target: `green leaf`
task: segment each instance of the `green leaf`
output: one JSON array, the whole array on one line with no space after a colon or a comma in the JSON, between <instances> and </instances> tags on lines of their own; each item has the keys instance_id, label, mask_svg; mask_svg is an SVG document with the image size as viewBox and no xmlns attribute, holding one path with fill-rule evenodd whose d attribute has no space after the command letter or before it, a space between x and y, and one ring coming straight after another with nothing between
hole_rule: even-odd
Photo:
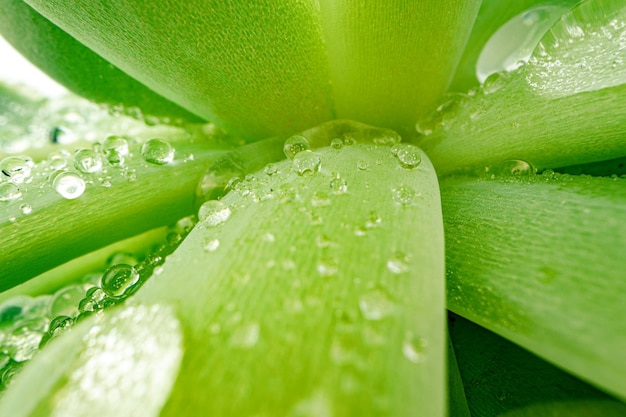
<instances>
[{"instance_id":1,"label":"green leaf","mask_svg":"<svg viewBox=\"0 0 626 417\"><path fill-rule=\"evenodd\" d=\"M446 91L466 43L480 4L480 0L449 0L444 3L433 1L393 1L321 0L320 4L323 26L328 52L337 117L357 120L398 130L404 135L415 135L414 122Z\"/></svg>"},{"instance_id":2,"label":"green leaf","mask_svg":"<svg viewBox=\"0 0 626 417\"><path fill-rule=\"evenodd\" d=\"M180 322L184 355L164 409L148 415L209 415L369 415L376 413L398 416L445 416L445 337L442 224L436 175L425 155L418 167L403 167L387 146L368 144L360 134L344 138L357 144L322 148L270 166L241 182L221 200L208 203L219 210L200 215L206 216L166 262L162 272L147 283L127 308L174 312ZM42 415L53 409L60 415L75 410L98 409L101 415L128 415L130 410L92 398L78 382L79 374L87 370L86 359L97 368L107 354L111 364L126 358L105 352L90 357L83 342L77 358L51 378L59 383L47 381L48 364L67 353L53 345L36 357L3 399L0 413L19 410L19 393L26 388L44 393L35 398ZM320 172L297 173L310 157L321 159ZM137 355L130 355L125 371L132 382L143 367L133 368ZM108 319L98 325L100 335L113 334L114 326ZM117 387L100 384L99 399L117 393ZM128 348L132 352L143 349L144 342L132 339ZM106 378L107 370L88 369L92 376ZM151 393L134 400L143 403L151 401ZM121 338L126 344L127 326L122 325ZM395 136L386 136L378 141L393 143ZM419 152L415 147L402 147L402 152ZM68 398L80 398L70 410ZM76 329L78 334L86 334L86 324ZM160 360L151 358L154 367L161 368ZM152 392L152 381L146 381L148 393ZM335 136L331 127L326 143ZM144 326L134 319L130 326ZM56 346L68 344L61 338ZM149 331L158 331L148 324Z\"/></svg>"},{"instance_id":3,"label":"green leaf","mask_svg":"<svg viewBox=\"0 0 626 417\"><path fill-rule=\"evenodd\" d=\"M507 340L459 316L451 314L449 318L450 333L458 361L462 379L472 415L484 417L495 417L514 409L518 409L541 403L548 403L573 399L586 400L610 400L607 395L591 386Z\"/></svg>"},{"instance_id":4,"label":"green leaf","mask_svg":"<svg viewBox=\"0 0 626 417\"><path fill-rule=\"evenodd\" d=\"M180 119L198 122L199 118L160 96L118 69L47 20L21 0L1 0L0 5L0 33L23 55L53 78L77 94L99 103L106 103L115 107L122 105L128 110L139 108L143 114L148 115Z\"/></svg>"},{"instance_id":5,"label":"green leaf","mask_svg":"<svg viewBox=\"0 0 626 417\"><path fill-rule=\"evenodd\" d=\"M513 73L495 74L486 81L484 86L470 97L459 95L449 98L431 118L420 123L422 132L427 135L420 144L428 152L440 175L472 167L480 169L510 159L525 160L539 169L602 161L626 156L626 141L623 131L626 115L622 110L626 103L626 66L622 64L626 58L626 48L617 45L621 30L616 22L626 20L626 7L623 2L614 0L596 0L583 3L563 18L546 34L528 65ZM597 58L598 63L589 61L591 55Z\"/></svg>"},{"instance_id":6,"label":"green leaf","mask_svg":"<svg viewBox=\"0 0 626 417\"><path fill-rule=\"evenodd\" d=\"M160 94L203 118L219 124L231 133L257 139L281 133L292 133L333 118L333 105L326 53L323 44L318 9L314 2L297 0L265 0L253 3L246 1L169 1L151 4L118 0L104 4L88 1L55 4L38 0L28 2L32 7L108 61Z\"/></svg>"},{"instance_id":7,"label":"green leaf","mask_svg":"<svg viewBox=\"0 0 626 417\"><path fill-rule=\"evenodd\" d=\"M573 400L543 404L536 404L518 410L514 410L501 415L500 417L622 417L626 415L626 405L615 401L607 400Z\"/></svg>"},{"instance_id":8,"label":"green leaf","mask_svg":"<svg viewBox=\"0 0 626 417\"><path fill-rule=\"evenodd\" d=\"M539 176L485 180L462 179L445 181L442 185L442 200L446 231L446 248L448 304L449 309L507 338L589 382L621 398L626 398L626 357L623 348L626 344L626 324L616 318L626 314L622 296L626 290L623 271L626 267L623 249L626 245L626 232L623 219L626 214L626 190L623 179L579 177L546 173Z\"/></svg>"}]
</instances>

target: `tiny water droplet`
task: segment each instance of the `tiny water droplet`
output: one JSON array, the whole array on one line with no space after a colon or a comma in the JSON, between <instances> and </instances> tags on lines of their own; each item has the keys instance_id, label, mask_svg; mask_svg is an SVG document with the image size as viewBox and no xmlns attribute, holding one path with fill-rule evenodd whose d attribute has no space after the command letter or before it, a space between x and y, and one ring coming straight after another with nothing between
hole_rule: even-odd
<instances>
[{"instance_id":1,"label":"tiny water droplet","mask_svg":"<svg viewBox=\"0 0 626 417\"><path fill-rule=\"evenodd\" d=\"M31 169L34 165L30 158L25 157L9 156L0 161L0 172L11 182L15 184L21 184L28 178L31 176Z\"/></svg>"},{"instance_id":2,"label":"tiny water droplet","mask_svg":"<svg viewBox=\"0 0 626 417\"><path fill-rule=\"evenodd\" d=\"M392 257L388 259L386 265L388 270L394 274L401 274L406 272L409 270L408 259L407 255L400 252L396 252Z\"/></svg>"},{"instance_id":3,"label":"tiny water droplet","mask_svg":"<svg viewBox=\"0 0 626 417\"><path fill-rule=\"evenodd\" d=\"M278 168L276 164L272 163L268 163L265 167L264 170L265 174L269 176L271 176L277 173L278 173Z\"/></svg>"},{"instance_id":4,"label":"tiny water droplet","mask_svg":"<svg viewBox=\"0 0 626 417\"><path fill-rule=\"evenodd\" d=\"M238 348L247 349L254 347L257 343L259 339L260 333L260 325L255 322L251 322L239 326L234 330L230 337L229 342L230 346Z\"/></svg>"},{"instance_id":5,"label":"tiny water droplet","mask_svg":"<svg viewBox=\"0 0 626 417\"><path fill-rule=\"evenodd\" d=\"M405 185L398 186L400 187L392 189L393 197L394 201L404 206L412 204L417 194L415 190L409 186Z\"/></svg>"},{"instance_id":6,"label":"tiny water droplet","mask_svg":"<svg viewBox=\"0 0 626 417\"><path fill-rule=\"evenodd\" d=\"M332 193L336 195L339 195L347 193L347 189L348 189L346 180L338 177L334 178L330 181L330 188Z\"/></svg>"},{"instance_id":7,"label":"tiny water droplet","mask_svg":"<svg viewBox=\"0 0 626 417\"><path fill-rule=\"evenodd\" d=\"M317 207L322 207L329 206L331 203L330 195L325 191L318 191L316 192L315 192L311 200L311 202L312 206Z\"/></svg>"},{"instance_id":8,"label":"tiny water droplet","mask_svg":"<svg viewBox=\"0 0 626 417\"><path fill-rule=\"evenodd\" d=\"M284 153L287 158L292 159L299 153L305 151L310 150L310 144L308 140L303 136L295 135L288 138L285 142L283 148Z\"/></svg>"},{"instance_id":9,"label":"tiny water droplet","mask_svg":"<svg viewBox=\"0 0 626 417\"><path fill-rule=\"evenodd\" d=\"M425 339L414 336L412 333L408 332L405 336L402 347L402 352L405 358L411 362L416 364L422 362L424 359L425 352L427 345L427 343Z\"/></svg>"},{"instance_id":10,"label":"tiny water droplet","mask_svg":"<svg viewBox=\"0 0 626 417\"><path fill-rule=\"evenodd\" d=\"M102 161L99 154L89 149L80 149L75 152L74 157L74 165L77 170L83 173L88 174L92 174L101 171L102 167Z\"/></svg>"},{"instance_id":11,"label":"tiny water droplet","mask_svg":"<svg viewBox=\"0 0 626 417\"><path fill-rule=\"evenodd\" d=\"M359 160L357 163L357 168L360 170L366 170L369 168L369 164L367 161L363 160Z\"/></svg>"},{"instance_id":12,"label":"tiny water droplet","mask_svg":"<svg viewBox=\"0 0 626 417\"><path fill-rule=\"evenodd\" d=\"M84 180L75 174L65 171L54 173L52 184L56 191L64 198L70 200L78 198L84 193L86 186Z\"/></svg>"},{"instance_id":13,"label":"tiny water droplet","mask_svg":"<svg viewBox=\"0 0 626 417\"><path fill-rule=\"evenodd\" d=\"M212 239L208 241L207 241L204 246L204 250L208 252L214 252L218 249L220 245L220 241L217 239Z\"/></svg>"},{"instance_id":14,"label":"tiny water droplet","mask_svg":"<svg viewBox=\"0 0 626 417\"><path fill-rule=\"evenodd\" d=\"M198 215L199 221L204 225L213 227L223 223L228 220L231 214L231 210L227 205L220 201L216 200L210 200L203 203L199 210Z\"/></svg>"},{"instance_id":15,"label":"tiny water droplet","mask_svg":"<svg viewBox=\"0 0 626 417\"><path fill-rule=\"evenodd\" d=\"M22 196L21 192L17 185L12 183L6 182L4 183L0 183L0 202L3 202L15 200Z\"/></svg>"},{"instance_id":16,"label":"tiny water droplet","mask_svg":"<svg viewBox=\"0 0 626 417\"><path fill-rule=\"evenodd\" d=\"M293 158L293 167L296 172L299 176L311 175L316 173L320 171L321 165L321 159L318 154L309 150L305 150L296 154Z\"/></svg>"},{"instance_id":17,"label":"tiny water droplet","mask_svg":"<svg viewBox=\"0 0 626 417\"><path fill-rule=\"evenodd\" d=\"M170 143L161 139L150 139L144 143L141 149L141 153L144 160L149 163L157 165L165 165L170 163L173 161L175 152Z\"/></svg>"},{"instance_id":18,"label":"tiny water droplet","mask_svg":"<svg viewBox=\"0 0 626 417\"><path fill-rule=\"evenodd\" d=\"M336 275L338 271L338 261L333 258L323 258L317 262L316 269L319 275L323 277L327 277Z\"/></svg>"},{"instance_id":19,"label":"tiny water droplet","mask_svg":"<svg viewBox=\"0 0 626 417\"><path fill-rule=\"evenodd\" d=\"M338 150L342 148L344 144L343 140L340 138L333 138L330 143L330 145L333 149Z\"/></svg>"},{"instance_id":20,"label":"tiny water droplet","mask_svg":"<svg viewBox=\"0 0 626 417\"><path fill-rule=\"evenodd\" d=\"M359 307L361 312L365 319L374 321L381 320L389 316L393 313L395 306L389 294L381 288L373 288L364 293L359 299Z\"/></svg>"},{"instance_id":21,"label":"tiny water droplet","mask_svg":"<svg viewBox=\"0 0 626 417\"><path fill-rule=\"evenodd\" d=\"M32 207L28 204L24 204L20 206L20 211L23 213L21 214L27 215L31 213L32 213Z\"/></svg>"},{"instance_id":22,"label":"tiny water droplet","mask_svg":"<svg viewBox=\"0 0 626 417\"><path fill-rule=\"evenodd\" d=\"M416 146L409 144L397 144L392 147L391 152L398 160L401 166L408 169L413 169L420 165L422 160L421 151Z\"/></svg>"},{"instance_id":23,"label":"tiny water droplet","mask_svg":"<svg viewBox=\"0 0 626 417\"><path fill-rule=\"evenodd\" d=\"M275 242L275 236L271 233L268 232L263 235L262 239L264 242L271 243Z\"/></svg>"},{"instance_id":24,"label":"tiny water droplet","mask_svg":"<svg viewBox=\"0 0 626 417\"><path fill-rule=\"evenodd\" d=\"M140 277L138 272L133 266L125 264L118 264L107 269L102 276L101 287L105 294L111 297L116 298L125 297L132 286L138 282Z\"/></svg>"},{"instance_id":25,"label":"tiny water droplet","mask_svg":"<svg viewBox=\"0 0 626 417\"><path fill-rule=\"evenodd\" d=\"M74 321L71 317L60 315L51 320L48 331L52 337L57 337L64 333L72 327Z\"/></svg>"},{"instance_id":26,"label":"tiny water droplet","mask_svg":"<svg viewBox=\"0 0 626 417\"><path fill-rule=\"evenodd\" d=\"M531 163L521 160L507 160L500 163L485 168L486 174L494 178L496 177L517 176L529 176L537 174L537 170Z\"/></svg>"}]
</instances>

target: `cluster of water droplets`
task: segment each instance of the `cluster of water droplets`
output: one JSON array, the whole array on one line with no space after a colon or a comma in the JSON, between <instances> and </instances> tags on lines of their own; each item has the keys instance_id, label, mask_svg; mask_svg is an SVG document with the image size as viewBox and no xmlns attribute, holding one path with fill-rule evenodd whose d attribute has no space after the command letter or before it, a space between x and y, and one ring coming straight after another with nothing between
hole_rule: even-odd
<instances>
[{"instance_id":1,"label":"cluster of water droplets","mask_svg":"<svg viewBox=\"0 0 626 417\"><path fill-rule=\"evenodd\" d=\"M159 274L166 257L170 255L195 225L195 218L191 216L179 220L176 225L170 227L165 241L155 245L154 249L145 256L122 251L112 254L107 261L105 269L91 272L64 286L53 293L33 297L27 296L17 296L9 299L0 304L0 390L5 389L11 382L12 377L41 349L53 339L71 329L73 325L95 314L101 314L107 309L123 302L135 293L153 274Z\"/></svg>"}]
</instances>

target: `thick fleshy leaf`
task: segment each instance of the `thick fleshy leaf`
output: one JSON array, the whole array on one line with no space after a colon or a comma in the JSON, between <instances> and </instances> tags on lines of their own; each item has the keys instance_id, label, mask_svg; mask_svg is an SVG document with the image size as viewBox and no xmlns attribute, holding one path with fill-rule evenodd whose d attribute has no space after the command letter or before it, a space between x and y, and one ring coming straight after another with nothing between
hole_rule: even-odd
<instances>
[{"instance_id":1,"label":"thick fleshy leaf","mask_svg":"<svg viewBox=\"0 0 626 417\"><path fill-rule=\"evenodd\" d=\"M624 275L626 264L623 249L626 245L626 189L624 179L581 177L546 173L538 176L489 180L450 180L442 183L442 197L446 231L446 244L448 307L453 311L488 328L599 387L621 398L626 398L626 352L626 325L619 318L626 314L623 296L626 290Z\"/></svg>"},{"instance_id":2,"label":"thick fleshy leaf","mask_svg":"<svg viewBox=\"0 0 626 417\"><path fill-rule=\"evenodd\" d=\"M158 93L205 119L218 123L232 133L259 139L281 133L292 133L318 124L333 117L332 95L328 72L328 63L322 39L318 7L311 1L293 0L233 1L168 1L151 4L122 0L105 3L86 1L62 3L35 0L27 2L46 17L107 60Z\"/></svg>"},{"instance_id":3,"label":"thick fleshy leaf","mask_svg":"<svg viewBox=\"0 0 626 417\"><path fill-rule=\"evenodd\" d=\"M23 55L53 78L75 93L100 103L105 103L115 107L121 106L128 111L140 109L144 115L158 116L198 122L200 119L154 92L121 71L47 20L21 0L1 0L0 5L0 33Z\"/></svg>"},{"instance_id":4,"label":"thick fleshy leaf","mask_svg":"<svg viewBox=\"0 0 626 417\"><path fill-rule=\"evenodd\" d=\"M623 134L626 114L623 110L626 103L626 45L623 41L626 18L626 5L620 0L592 0L582 4L560 20L545 36L528 64L515 72L496 74L487 79L484 86L470 97L459 95L449 98L430 119L420 123L421 131L427 135L421 143L441 174L470 167L481 169L510 159L525 160L540 169L601 161L626 156L626 140ZM593 63L588 59L594 55Z\"/></svg>"},{"instance_id":5,"label":"thick fleshy leaf","mask_svg":"<svg viewBox=\"0 0 626 417\"><path fill-rule=\"evenodd\" d=\"M443 231L436 174L425 155L414 147L404 146L394 156L390 147L396 136L378 137L379 145L367 144L363 135L344 136L346 144L298 153L294 159L271 165L242 181L220 201L212 200L200 210L201 221L167 262L160 274L152 278L132 302L176 312L182 330L184 351L180 369L163 410L145 415L175 416L308 415L322 416L343 415L444 416L446 407ZM0 405L0 411L19 409L18 391L52 385L41 372L63 352L54 347L34 358L28 371L18 376L9 400ZM85 389L68 384L62 375L76 368L75 363L52 377L62 376L57 385L40 396L38 410L68 411L69 398L80 398ZM101 399L119 393L117 384L102 384L97 391ZM87 409L96 403L85 394L75 407ZM109 407L98 401L99 414L108 416L115 405ZM108 334L111 325L99 324L99 334ZM91 373L100 376L99 362L96 357ZM142 372L129 365L127 374ZM124 360L113 352L111 361ZM335 136L331 128L326 143Z\"/></svg>"},{"instance_id":6,"label":"thick fleshy leaf","mask_svg":"<svg viewBox=\"0 0 626 417\"><path fill-rule=\"evenodd\" d=\"M450 333L457 357L470 409L473 416L494 417L511 410L523 408L537 404L575 399L582 400L603 400L620 403L602 392L509 341L455 314L451 314L449 318Z\"/></svg>"},{"instance_id":7,"label":"thick fleshy leaf","mask_svg":"<svg viewBox=\"0 0 626 417\"><path fill-rule=\"evenodd\" d=\"M337 117L358 120L376 125L399 129L403 134L414 133L415 122L446 90L465 46L480 4L480 0L449 0L444 3L433 1L398 1L321 0L320 6L330 65Z\"/></svg>"}]
</instances>

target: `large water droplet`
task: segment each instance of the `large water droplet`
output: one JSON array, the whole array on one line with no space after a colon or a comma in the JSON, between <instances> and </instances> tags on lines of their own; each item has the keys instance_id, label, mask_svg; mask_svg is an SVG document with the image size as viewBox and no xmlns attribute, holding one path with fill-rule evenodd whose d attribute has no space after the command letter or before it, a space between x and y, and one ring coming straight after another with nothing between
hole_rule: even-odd
<instances>
[{"instance_id":1,"label":"large water droplet","mask_svg":"<svg viewBox=\"0 0 626 417\"><path fill-rule=\"evenodd\" d=\"M17 185L12 183L6 182L4 183L0 183L0 202L16 200L22 196L21 192Z\"/></svg>"},{"instance_id":2,"label":"large water droplet","mask_svg":"<svg viewBox=\"0 0 626 417\"><path fill-rule=\"evenodd\" d=\"M74 165L77 170L83 173L90 174L96 173L102 170L102 161L100 155L92 150L88 149L81 149L76 151L74 155Z\"/></svg>"},{"instance_id":3,"label":"large water droplet","mask_svg":"<svg viewBox=\"0 0 626 417\"><path fill-rule=\"evenodd\" d=\"M84 295L84 290L82 286L78 285L70 285L72 286L67 286L57 291L54 295L49 306L49 313L51 317L62 316L74 317L78 315L78 306Z\"/></svg>"},{"instance_id":4,"label":"large water droplet","mask_svg":"<svg viewBox=\"0 0 626 417\"><path fill-rule=\"evenodd\" d=\"M31 169L34 165L32 160L30 158L11 156L3 159L0 163L0 170L2 175L6 177L10 181L16 184L21 184L31 176Z\"/></svg>"},{"instance_id":5,"label":"large water droplet","mask_svg":"<svg viewBox=\"0 0 626 417\"><path fill-rule=\"evenodd\" d=\"M199 210L198 215L199 221L204 225L213 227L223 223L228 220L231 214L231 210L227 205L220 201L216 200L210 200L203 203Z\"/></svg>"},{"instance_id":6,"label":"large water droplet","mask_svg":"<svg viewBox=\"0 0 626 417\"><path fill-rule=\"evenodd\" d=\"M529 60L530 56L542 37L547 31L567 9L559 6L543 5L525 11L514 17L497 30L487 42L480 54L476 66L476 75L479 81L483 84L490 74L506 71L513 71Z\"/></svg>"},{"instance_id":7,"label":"large water droplet","mask_svg":"<svg viewBox=\"0 0 626 417\"><path fill-rule=\"evenodd\" d=\"M63 171L54 174L52 184L56 191L64 198L69 200L78 198L84 193L86 186L84 180L75 174Z\"/></svg>"},{"instance_id":8,"label":"large water droplet","mask_svg":"<svg viewBox=\"0 0 626 417\"><path fill-rule=\"evenodd\" d=\"M129 155L129 146L128 142L124 137L120 136L110 136L105 139L102 145L102 150L105 156L110 160L110 156L115 153L115 158L124 157Z\"/></svg>"},{"instance_id":9,"label":"large water droplet","mask_svg":"<svg viewBox=\"0 0 626 417\"><path fill-rule=\"evenodd\" d=\"M359 307L365 319L374 321L386 318L394 312L395 306L389 294L381 288L373 288L364 293L359 299Z\"/></svg>"},{"instance_id":10,"label":"large water droplet","mask_svg":"<svg viewBox=\"0 0 626 417\"><path fill-rule=\"evenodd\" d=\"M287 158L292 159L299 153L311 149L310 144L308 140L304 137L299 135L294 135L287 139L284 144L283 149L284 153Z\"/></svg>"},{"instance_id":11,"label":"large water droplet","mask_svg":"<svg viewBox=\"0 0 626 417\"><path fill-rule=\"evenodd\" d=\"M132 265L120 264L109 268L103 274L101 285L102 289L108 296L116 298L125 297L130 290L132 286L138 282L140 277L138 272Z\"/></svg>"},{"instance_id":12,"label":"large water droplet","mask_svg":"<svg viewBox=\"0 0 626 417\"><path fill-rule=\"evenodd\" d=\"M60 151L53 152L49 154L47 159L48 165L51 170L55 171L60 170L66 168L71 157L71 154L65 150L58 150Z\"/></svg>"},{"instance_id":13,"label":"large water droplet","mask_svg":"<svg viewBox=\"0 0 626 417\"><path fill-rule=\"evenodd\" d=\"M321 159L318 154L309 150L305 150L295 155L293 159L293 167L297 174L302 176L307 175L311 175L316 173L320 170L321 166Z\"/></svg>"},{"instance_id":14,"label":"large water droplet","mask_svg":"<svg viewBox=\"0 0 626 417\"><path fill-rule=\"evenodd\" d=\"M170 163L173 161L175 152L173 147L168 142L161 139L151 139L143 144L141 151L142 156L145 161L157 165L165 165Z\"/></svg>"}]
</instances>

